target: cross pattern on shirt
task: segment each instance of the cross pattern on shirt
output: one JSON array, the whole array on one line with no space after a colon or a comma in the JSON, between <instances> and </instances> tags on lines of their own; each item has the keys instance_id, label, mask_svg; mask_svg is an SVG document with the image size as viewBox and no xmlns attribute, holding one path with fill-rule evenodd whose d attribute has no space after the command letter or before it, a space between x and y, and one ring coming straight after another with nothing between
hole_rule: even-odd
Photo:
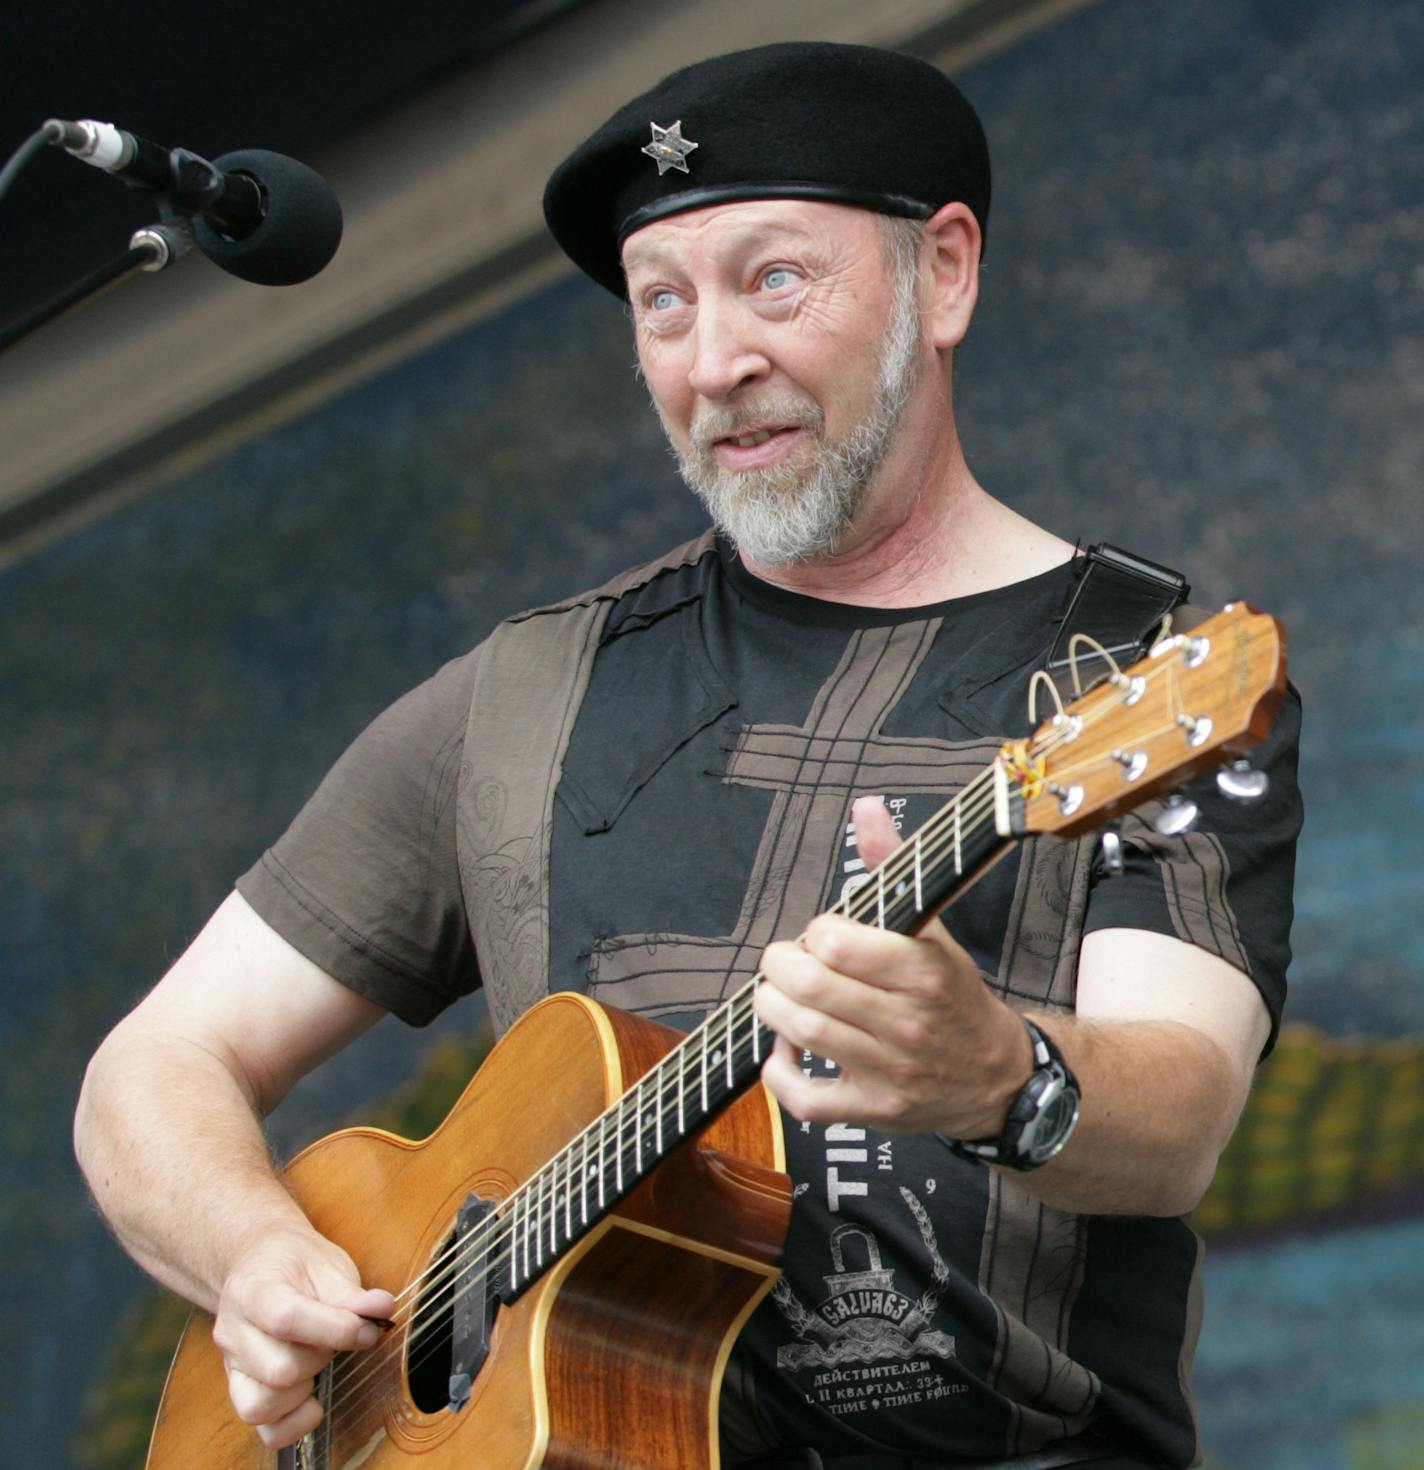
<instances>
[{"instance_id":1,"label":"cross pattern on shirt","mask_svg":"<svg viewBox=\"0 0 1424 1470\"><path fill-rule=\"evenodd\" d=\"M726 782L771 790L774 795L734 930L726 935L632 934L600 939L590 960L589 993L602 1003L649 1016L695 1013L713 1008L752 977L770 940L794 935L829 902L844 844L850 803L858 795L893 791L901 796L929 792L948 797L982 769L998 745L994 740L956 743L936 738L886 737L881 730L921 666L940 627L940 618L888 627L857 630L850 637L837 667L817 694L802 726L748 725L740 731L722 777Z\"/></svg>"}]
</instances>

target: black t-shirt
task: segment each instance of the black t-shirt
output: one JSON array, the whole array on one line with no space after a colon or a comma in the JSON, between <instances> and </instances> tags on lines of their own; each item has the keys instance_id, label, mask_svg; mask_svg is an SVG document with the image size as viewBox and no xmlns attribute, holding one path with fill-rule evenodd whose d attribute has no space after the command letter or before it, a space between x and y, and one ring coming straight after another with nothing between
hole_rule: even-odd
<instances>
[{"instance_id":1,"label":"black t-shirt","mask_svg":"<svg viewBox=\"0 0 1424 1470\"><path fill-rule=\"evenodd\" d=\"M1071 564L1010 586L922 609L863 609L795 595L755 579L723 548L631 582L609 608L554 797L548 868L548 988L582 990L601 1002L686 1027L743 985L770 939L793 935L863 871L847 822L852 798L879 794L907 835L988 764L1003 739L1028 733L1027 679L1048 653L1075 581ZM1104 1420L1174 1466L1191 1461L1196 1437L1184 1386L1197 1327L1198 1240L1181 1220L1084 1219L1041 1208L1009 1179L958 1159L934 1136L894 1137L861 1127L811 1127L785 1118L788 1165L796 1195L783 1279L744 1329L738 1355L756 1389L736 1433L753 1442L996 1457ZM417 1022L475 984L479 965L443 804L458 806L481 757L459 743L471 685L467 660L456 662L376 722L338 766L289 832L238 885L259 913L333 975ZM1268 798L1249 809L1225 802L1208 778L1193 785L1204 819L1193 837L1168 845L1137 817L1122 823L1127 871L1111 877L1093 869L1083 930L1132 927L1188 939L1250 974L1277 1025L1286 984L1293 843L1300 816L1293 772L1297 706L1288 701L1264 758L1275 777ZM1031 844L997 864L944 919L990 981L1015 1004L1071 1006L1073 935L1058 927L1053 887L1029 870L1051 850Z\"/></svg>"}]
</instances>

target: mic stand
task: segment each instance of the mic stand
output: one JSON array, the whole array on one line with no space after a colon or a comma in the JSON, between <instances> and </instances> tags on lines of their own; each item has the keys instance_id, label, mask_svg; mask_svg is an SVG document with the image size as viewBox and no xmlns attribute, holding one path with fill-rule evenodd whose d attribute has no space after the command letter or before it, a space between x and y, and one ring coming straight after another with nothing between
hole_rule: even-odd
<instances>
[{"instance_id":1,"label":"mic stand","mask_svg":"<svg viewBox=\"0 0 1424 1470\"><path fill-rule=\"evenodd\" d=\"M88 274L44 304L0 329L0 353L31 335L47 323L141 271L156 272L164 269L189 251L195 243L191 218L175 209L165 197L160 196L158 202L161 222L135 230L126 252Z\"/></svg>"}]
</instances>

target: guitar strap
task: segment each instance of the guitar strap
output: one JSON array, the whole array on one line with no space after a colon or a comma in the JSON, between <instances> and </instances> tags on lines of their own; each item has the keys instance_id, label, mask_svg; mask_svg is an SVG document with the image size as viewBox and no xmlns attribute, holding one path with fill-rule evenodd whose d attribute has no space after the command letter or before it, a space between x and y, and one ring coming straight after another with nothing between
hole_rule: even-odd
<instances>
[{"instance_id":1,"label":"guitar strap","mask_svg":"<svg viewBox=\"0 0 1424 1470\"><path fill-rule=\"evenodd\" d=\"M1122 666L1138 658L1165 615L1187 599L1191 591L1184 575L1104 542L1088 549L1080 559L1079 575L1044 667L1064 694L1071 693L1072 651L1070 644L1075 634L1089 634ZM1099 653L1080 644L1076 660L1083 689L1109 670Z\"/></svg>"},{"instance_id":2,"label":"guitar strap","mask_svg":"<svg viewBox=\"0 0 1424 1470\"><path fill-rule=\"evenodd\" d=\"M512 617L499 625L479 650L465 737L456 837L467 911L494 1026L498 1035L548 991L549 858L554 798L564 759L609 611L618 599L669 570L689 566L715 551L710 531L656 561L623 574L590 593ZM1099 544L1086 553L1048 656L1053 677L1067 681L1071 634L1088 632L1124 663L1155 631L1163 615L1185 597L1188 585L1180 574L1110 546ZM1089 651L1077 660L1084 686L1105 666Z\"/></svg>"}]
</instances>

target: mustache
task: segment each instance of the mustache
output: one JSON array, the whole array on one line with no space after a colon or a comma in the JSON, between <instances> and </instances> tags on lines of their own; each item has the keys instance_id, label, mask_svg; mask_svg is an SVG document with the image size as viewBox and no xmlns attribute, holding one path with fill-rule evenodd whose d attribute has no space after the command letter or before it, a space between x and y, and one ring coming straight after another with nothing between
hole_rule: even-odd
<instances>
[{"instance_id":1,"label":"mustache","mask_svg":"<svg viewBox=\"0 0 1424 1470\"><path fill-rule=\"evenodd\" d=\"M690 437L694 447L703 452L708 451L718 440L742 435L764 428L800 428L819 433L823 426L824 416L818 404L808 397L790 394L776 394L735 404L709 406L696 415L690 429Z\"/></svg>"}]
</instances>

